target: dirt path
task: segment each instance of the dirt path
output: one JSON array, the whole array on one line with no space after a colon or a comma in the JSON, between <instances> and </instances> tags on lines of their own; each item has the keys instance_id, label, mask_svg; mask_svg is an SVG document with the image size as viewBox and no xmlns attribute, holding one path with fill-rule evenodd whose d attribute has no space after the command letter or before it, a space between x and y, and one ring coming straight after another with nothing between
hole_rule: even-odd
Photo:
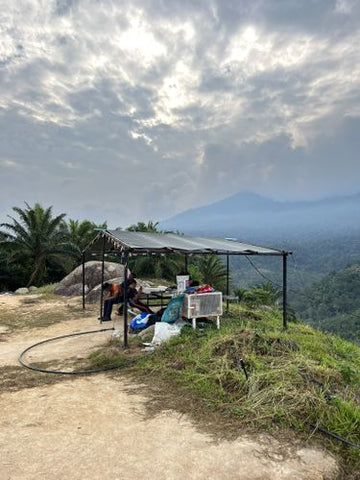
<instances>
[{"instance_id":1,"label":"dirt path","mask_svg":"<svg viewBox=\"0 0 360 480\"><path fill-rule=\"evenodd\" d=\"M210 436L201 432L186 418L171 410L161 412L149 418L145 403L150 399L144 394L145 389L124 379L114 378L108 374L99 374L95 376L70 378L55 384L0 394L0 480L131 480L182 480L186 479L245 480L328 480L336 478L336 463L332 457L319 450L302 448L298 445L283 445L273 438L240 436L236 441L216 441ZM13 365L22 348L32 342L68 332L75 326L79 329L79 325L70 320L41 330L33 329L19 335L12 335L0 344L2 365ZM58 346L42 353L43 358L51 352L55 359L66 354L66 346ZM94 344L77 344L78 356L83 354L82 349L93 348ZM81 322L81 329L94 327L94 318ZM104 343L104 339L97 338L95 343Z\"/></svg>"},{"instance_id":2,"label":"dirt path","mask_svg":"<svg viewBox=\"0 0 360 480\"><path fill-rule=\"evenodd\" d=\"M101 324L92 317L79 320L70 320L44 328L31 330L20 334L13 334L8 337L7 341L0 344L0 366L11 365L18 365L18 358L20 353L28 347L43 340L74 333L104 329L111 329L113 324L109 322ZM109 330L100 333L77 336L53 341L37 347L30 351L26 356L26 360L32 363L39 361L50 361L54 359L64 360L70 358L75 358L80 359L85 357L93 350L104 343L112 337L113 331ZM117 328L123 328L118 325Z\"/></svg>"},{"instance_id":3,"label":"dirt path","mask_svg":"<svg viewBox=\"0 0 360 480\"><path fill-rule=\"evenodd\" d=\"M89 312L89 316L84 316L80 319L70 319L44 327L38 328L34 328L8 333L8 328L0 325L0 332L6 340L0 343L0 366L11 365L18 365L18 358L20 353L26 348L35 343L48 339L64 335L81 332L115 328L119 331L123 332L123 325L120 317L114 316L114 322L100 323L97 318L93 313ZM54 359L65 360L63 359L74 358L80 359L88 356L91 351L104 343L111 338L113 331L109 331L95 334L84 335L60 340L42 345L29 352L26 356L26 361L32 363L38 361L50 361ZM16 295L0 297L0 306L18 310L26 308L21 303L22 297ZM37 310L41 309L41 306L37 306Z\"/></svg>"}]
</instances>

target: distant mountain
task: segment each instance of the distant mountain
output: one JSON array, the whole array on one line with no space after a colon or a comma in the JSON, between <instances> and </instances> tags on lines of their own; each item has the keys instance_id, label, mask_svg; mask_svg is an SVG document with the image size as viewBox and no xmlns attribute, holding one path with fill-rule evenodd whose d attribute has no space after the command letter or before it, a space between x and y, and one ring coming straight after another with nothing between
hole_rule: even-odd
<instances>
[{"instance_id":1,"label":"distant mountain","mask_svg":"<svg viewBox=\"0 0 360 480\"><path fill-rule=\"evenodd\" d=\"M296 201L290 202L278 201L248 192L241 192L217 202L201 207L185 211L159 223L159 227L164 230L177 230L187 234L233 236L241 239L258 238L271 239L284 237L284 232L288 237L301 236L315 233L360 231L360 194L327 198L315 201Z\"/></svg>"}]
</instances>

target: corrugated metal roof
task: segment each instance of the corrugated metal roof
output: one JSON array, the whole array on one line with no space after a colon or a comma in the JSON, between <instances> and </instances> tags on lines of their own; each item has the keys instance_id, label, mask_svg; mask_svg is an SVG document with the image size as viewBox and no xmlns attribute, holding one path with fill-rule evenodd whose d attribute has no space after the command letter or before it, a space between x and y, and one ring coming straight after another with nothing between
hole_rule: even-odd
<instances>
[{"instance_id":1,"label":"corrugated metal roof","mask_svg":"<svg viewBox=\"0 0 360 480\"><path fill-rule=\"evenodd\" d=\"M264 247L249 244L236 241L218 238L210 238L194 237L169 233L154 233L134 232L119 230L102 230L91 245L88 247L92 250L101 249L104 241L106 251L115 250L123 252L140 253L167 253L198 254L207 254L212 253L219 254L242 255L268 255L272 256L285 254L290 252Z\"/></svg>"}]
</instances>

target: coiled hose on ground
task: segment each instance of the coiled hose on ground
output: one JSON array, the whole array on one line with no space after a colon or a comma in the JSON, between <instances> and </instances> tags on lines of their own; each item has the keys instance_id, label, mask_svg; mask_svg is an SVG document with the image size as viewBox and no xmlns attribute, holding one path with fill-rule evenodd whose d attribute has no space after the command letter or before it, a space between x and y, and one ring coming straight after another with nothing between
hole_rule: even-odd
<instances>
[{"instance_id":1,"label":"coiled hose on ground","mask_svg":"<svg viewBox=\"0 0 360 480\"><path fill-rule=\"evenodd\" d=\"M101 332L114 330L113 326L112 328L107 328L96 330L86 331L73 333L50 338L36 343L26 348L19 356L18 360L21 365L26 368L35 371L39 372L52 374L71 375L85 375L94 373L98 373L121 368L124 368L136 362L138 360L131 360L121 365L110 365L106 367L102 368L73 371L49 370L34 366L30 364L25 363L23 359L26 353L38 346L41 345L64 338L74 337L77 336L96 333L101 333Z\"/></svg>"}]
</instances>

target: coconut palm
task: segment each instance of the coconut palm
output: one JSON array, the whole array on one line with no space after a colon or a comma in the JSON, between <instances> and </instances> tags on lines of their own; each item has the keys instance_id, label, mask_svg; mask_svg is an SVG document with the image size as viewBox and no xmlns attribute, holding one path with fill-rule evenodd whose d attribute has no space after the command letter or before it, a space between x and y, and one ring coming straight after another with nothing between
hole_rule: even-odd
<instances>
[{"instance_id":1,"label":"coconut palm","mask_svg":"<svg viewBox=\"0 0 360 480\"><path fill-rule=\"evenodd\" d=\"M226 291L227 273L226 266L219 256L214 254L210 254L208 255L197 256L193 260L193 262L201 273L202 277L204 283L208 284L219 290Z\"/></svg>"},{"instance_id":2,"label":"coconut palm","mask_svg":"<svg viewBox=\"0 0 360 480\"><path fill-rule=\"evenodd\" d=\"M21 264L28 264L30 268L30 274L27 282L27 286L40 284L46 272L46 270L50 265L59 266L65 266L69 260L69 256L73 255L75 251L74 247L69 240L67 230L64 225L64 213L57 216L53 217L52 212L52 207L45 209L37 202L32 208L25 202L26 208L22 209L14 206L13 209L19 216L19 220L9 215L13 223L2 223L0 227L5 227L6 230L1 231L1 245L6 254L8 263L11 264L17 262Z\"/></svg>"},{"instance_id":3,"label":"coconut palm","mask_svg":"<svg viewBox=\"0 0 360 480\"><path fill-rule=\"evenodd\" d=\"M128 231L137 232L160 233L157 229L157 227L159 222L148 221L148 223L143 222L139 222L128 227L127 229Z\"/></svg>"},{"instance_id":4,"label":"coconut palm","mask_svg":"<svg viewBox=\"0 0 360 480\"><path fill-rule=\"evenodd\" d=\"M67 231L68 236L70 241L74 246L77 250L76 259L77 261L81 261L82 252L98 234L97 228L106 228L106 222L99 226L92 222L88 220L84 220L80 222L77 220L70 219L68 223L65 224L65 228Z\"/></svg>"},{"instance_id":5,"label":"coconut palm","mask_svg":"<svg viewBox=\"0 0 360 480\"><path fill-rule=\"evenodd\" d=\"M154 254L152 255L139 255L129 259L129 266L131 271L135 272L137 276L143 276L149 278L154 278L165 279L174 281L177 274L183 269L184 261L181 255L175 254Z\"/></svg>"}]
</instances>

